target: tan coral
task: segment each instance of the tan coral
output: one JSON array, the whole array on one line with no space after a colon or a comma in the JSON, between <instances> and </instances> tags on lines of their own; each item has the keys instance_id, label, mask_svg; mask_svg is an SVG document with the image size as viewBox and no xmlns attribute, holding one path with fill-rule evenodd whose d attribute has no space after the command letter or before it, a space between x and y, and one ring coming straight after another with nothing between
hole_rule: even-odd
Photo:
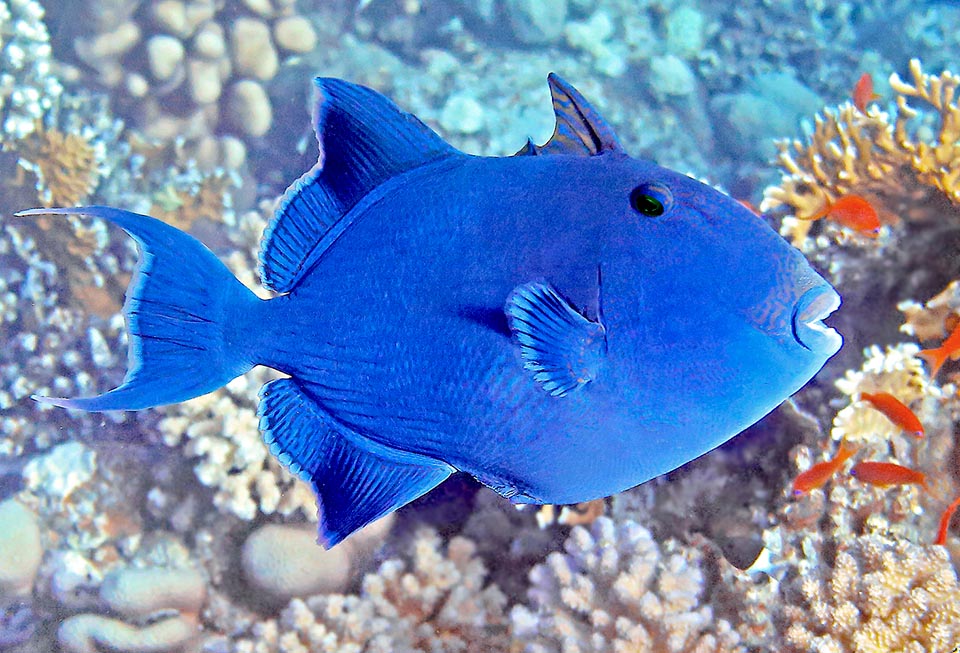
<instances>
[{"instance_id":1,"label":"tan coral","mask_svg":"<svg viewBox=\"0 0 960 653\"><path fill-rule=\"evenodd\" d=\"M231 191L237 187L238 183L234 176L222 171L203 174L200 182L184 188L169 185L152 196L153 204L149 212L153 216L185 231L189 231L197 220L204 219L211 221L220 221L229 204Z\"/></svg>"},{"instance_id":2,"label":"tan coral","mask_svg":"<svg viewBox=\"0 0 960 653\"><path fill-rule=\"evenodd\" d=\"M93 191L98 180L98 164L94 148L83 136L73 133L65 133L54 127L44 129L39 126L36 131L19 144L19 164L22 169L35 175L39 201L45 206L74 206Z\"/></svg>"},{"instance_id":3,"label":"tan coral","mask_svg":"<svg viewBox=\"0 0 960 653\"><path fill-rule=\"evenodd\" d=\"M953 280L938 294L922 304L912 300L901 302L897 307L904 315L904 324L900 330L922 341L941 339L948 335L960 322L960 280Z\"/></svg>"}]
</instances>

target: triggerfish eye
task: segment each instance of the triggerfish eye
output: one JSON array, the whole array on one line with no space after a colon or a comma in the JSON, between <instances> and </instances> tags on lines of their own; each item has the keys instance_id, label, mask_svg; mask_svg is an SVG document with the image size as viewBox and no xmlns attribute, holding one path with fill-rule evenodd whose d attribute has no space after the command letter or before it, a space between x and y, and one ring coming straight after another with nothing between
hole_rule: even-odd
<instances>
[{"instance_id":1,"label":"triggerfish eye","mask_svg":"<svg viewBox=\"0 0 960 653\"><path fill-rule=\"evenodd\" d=\"M631 193L630 200L632 208L642 215L649 217L658 217L662 215L669 209L672 204L672 197L669 191L662 186L649 184L642 184L634 189Z\"/></svg>"}]
</instances>

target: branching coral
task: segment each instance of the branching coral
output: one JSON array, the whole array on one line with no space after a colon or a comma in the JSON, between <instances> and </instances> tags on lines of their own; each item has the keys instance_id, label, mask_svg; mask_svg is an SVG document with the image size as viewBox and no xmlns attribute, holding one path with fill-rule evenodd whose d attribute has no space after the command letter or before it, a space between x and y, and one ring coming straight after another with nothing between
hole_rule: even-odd
<instances>
[{"instance_id":1,"label":"branching coral","mask_svg":"<svg viewBox=\"0 0 960 653\"><path fill-rule=\"evenodd\" d=\"M767 211L786 207L790 214L784 222L782 231L798 243L803 242L811 223L805 220L844 194L857 193L872 201L882 221L889 224L901 219L929 220L932 208L941 209L951 203L960 203L960 172L960 112L955 95L958 78L947 70L937 77L923 74L919 60L912 60L909 67L915 84L906 84L894 73L890 79L891 86L898 94L896 101L898 110L893 117L872 104L865 115L848 102L815 118L815 130L807 143L797 140L778 142L778 160L784 171L780 184L766 189L760 210ZM938 114L940 123L939 133L935 137L926 129L910 130L910 121L918 118L918 111L908 105L908 97L920 98Z\"/></svg>"},{"instance_id":2,"label":"branching coral","mask_svg":"<svg viewBox=\"0 0 960 653\"><path fill-rule=\"evenodd\" d=\"M565 545L566 553L554 552L531 572L530 607L516 606L511 613L514 635L529 653L541 653L561 649L568 652L660 651L679 652L740 651L739 637L725 620L716 620L711 607L703 600L707 582L701 566L702 556L697 549L682 547L672 540L661 548L644 527L628 520L617 523L606 517L600 517L588 529L581 526L574 527Z\"/></svg>"},{"instance_id":3,"label":"branching coral","mask_svg":"<svg viewBox=\"0 0 960 653\"><path fill-rule=\"evenodd\" d=\"M903 540L895 540L879 534L870 534L856 538L841 546L834 560L800 567L801 576L792 580L794 597L782 610L787 623L782 650L799 653L826 651L865 653L951 651L960 639L960 583L943 547L916 544Z\"/></svg>"},{"instance_id":4,"label":"branching coral","mask_svg":"<svg viewBox=\"0 0 960 653\"><path fill-rule=\"evenodd\" d=\"M444 651L467 653L510 650L504 608L506 599L496 585L485 584L486 566L476 555L474 542L459 536L444 544L435 532L423 528L413 538L409 562L396 558L385 561L377 572L366 575L360 596L332 594L293 600L281 613L278 619L261 622L252 627L251 637L232 640L217 637L207 643L205 650L214 653L327 653L366 652L370 653Z\"/></svg>"},{"instance_id":5,"label":"branching coral","mask_svg":"<svg viewBox=\"0 0 960 653\"><path fill-rule=\"evenodd\" d=\"M259 387L271 377L271 371L260 368L231 382L225 389L164 409L166 416L159 424L165 441L170 447L182 445L184 454L194 460L194 470L200 483L216 490L212 501L219 510L250 521L259 514L303 515L316 519L315 498L311 489L306 483L288 472L270 453L259 432L256 405Z\"/></svg>"},{"instance_id":6,"label":"branching coral","mask_svg":"<svg viewBox=\"0 0 960 653\"><path fill-rule=\"evenodd\" d=\"M20 164L23 169L32 173L37 177L38 199L46 206L74 206L87 196L94 188L97 180L97 162L93 146L81 135L74 133L65 133L54 127L46 129L37 129L20 147Z\"/></svg>"},{"instance_id":7,"label":"branching coral","mask_svg":"<svg viewBox=\"0 0 960 653\"><path fill-rule=\"evenodd\" d=\"M960 108L956 94L960 78L949 71L944 71L938 77L923 73L919 59L913 59L910 63L910 72L913 79L913 85L904 81L895 73L890 77L891 88L899 94L897 98L898 115L894 131L896 141L899 147L911 156L911 162L920 182L937 187L955 203L960 203ZM907 97L913 97L923 101L939 113L940 120L939 131L931 142L920 139L908 131L907 121L918 116L918 111L909 106Z\"/></svg>"}]
</instances>

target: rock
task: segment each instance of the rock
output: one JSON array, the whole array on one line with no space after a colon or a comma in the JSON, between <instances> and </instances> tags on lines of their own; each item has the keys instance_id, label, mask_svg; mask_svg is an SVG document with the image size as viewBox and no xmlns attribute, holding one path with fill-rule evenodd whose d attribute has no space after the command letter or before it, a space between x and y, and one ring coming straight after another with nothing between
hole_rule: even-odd
<instances>
[{"instance_id":1,"label":"rock","mask_svg":"<svg viewBox=\"0 0 960 653\"><path fill-rule=\"evenodd\" d=\"M505 10L514 33L521 42L528 44L543 44L555 41L562 36L567 16L568 8L567 0L505 0Z\"/></svg>"},{"instance_id":2,"label":"rock","mask_svg":"<svg viewBox=\"0 0 960 653\"><path fill-rule=\"evenodd\" d=\"M227 107L229 121L235 128L248 135L258 137L265 135L269 130L272 124L272 110L269 98L265 90L258 82L251 80L241 80L233 85L230 89Z\"/></svg>"},{"instance_id":3,"label":"rock","mask_svg":"<svg viewBox=\"0 0 960 653\"><path fill-rule=\"evenodd\" d=\"M321 593L334 593L343 591L351 579L350 547L339 545L329 550L322 549L316 542L316 530L314 525L290 525L268 524L253 532L244 544L241 557L244 580L257 592L267 595L270 603L282 604L296 597L303 597Z\"/></svg>"},{"instance_id":4,"label":"rock","mask_svg":"<svg viewBox=\"0 0 960 653\"><path fill-rule=\"evenodd\" d=\"M714 131L730 147L759 161L772 159L776 152L774 139L788 137L797 133L800 119L814 116L824 105L823 99L791 75L784 73L767 73L757 76L744 92L714 96L709 103L710 111L716 124Z\"/></svg>"},{"instance_id":5,"label":"rock","mask_svg":"<svg viewBox=\"0 0 960 653\"><path fill-rule=\"evenodd\" d=\"M473 134L479 132L485 125L484 110L477 100L470 95L459 93L448 98L441 112L439 123L444 130L464 134Z\"/></svg>"},{"instance_id":6,"label":"rock","mask_svg":"<svg viewBox=\"0 0 960 653\"><path fill-rule=\"evenodd\" d=\"M272 41L269 27L266 23L258 19L242 17L235 20L231 32L231 48L233 61L238 74L242 76L249 76L262 80L270 80L276 73L279 66L279 58Z\"/></svg>"},{"instance_id":7,"label":"rock","mask_svg":"<svg viewBox=\"0 0 960 653\"><path fill-rule=\"evenodd\" d=\"M198 636L198 627L195 622L181 617L169 617L141 628L116 619L92 614L79 614L67 618L62 621L58 630L58 640L61 650L65 653L100 653L105 650L127 653L158 653L162 651L181 651Z\"/></svg>"},{"instance_id":8,"label":"rock","mask_svg":"<svg viewBox=\"0 0 960 653\"><path fill-rule=\"evenodd\" d=\"M278 47L293 53L304 53L312 51L317 43L317 35L310 21L303 17L295 15L277 20L273 27L274 38Z\"/></svg>"},{"instance_id":9,"label":"rock","mask_svg":"<svg viewBox=\"0 0 960 653\"><path fill-rule=\"evenodd\" d=\"M250 10L265 18L269 18L273 16L275 10L271 4L270 0L243 0L243 4Z\"/></svg>"},{"instance_id":10,"label":"rock","mask_svg":"<svg viewBox=\"0 0 960 653\"><path fill-rule=\"evenodd\" d=\"M210 59L218 59L222 57L226 54L226 42L223 29L218 23L213 22L209 22L199 29L193 39L193 52L202 57Z\"/></svg>"},{"instance_id":11,"label":"rock","mask_svg":"<svg viewBox=\"0 0 960 653\"><path fill-rule=\"evenodd\" d=\"M694 58L703 51L706 41L706 19L702 13L696 9L688 6L681 6L668 13L665 20L666 42L667 51L683 58Z\"/></svg>"},{"instance_id":12,"label":"rock","mask_svg":"<svg viewBox=\"0 0 960 653\"><path fill-rule=\"evenodd\" d=\"M182 41L172 36L160 34L151 37L147 42L147 54L150 71L154 78L159 81L166 81L172 77L183 62L185 51Z\"/></svg>"},{"instance_id":13,"label":"rock","mask_svg":"<svg viewBox=\"0 0 960 653\"><path fill-rule=\"evenodd\" d=\"M190 614L198 613L204 602L206 594L206 581L199 572L189 569L173 569L158 567L139 568L125 567L107 575L100 588L100 596L112 610L128 618L147 617L159 611L174 610Z\"/></svg>"},{"instance_id":14,"label":"rock","mask_svg":"<svg viewBox=\"0 0 960 653\"><path fill-rule=\"evenodd\" d=\"M222 89L218 62L201 59L191 59L187 64L187 73L191 97L195 103L202 105L215 103L220 97Z\"/></svg>"},{"instance_id":15,"label":"rock","mask_svg":"<svg viewBox=\"0 0 960 653\"><path fill-rule=\"evenodd\" d=\"M31 510L15 499L9 499L0 503L0 581L0 596L26 595L30 593L43 556L41 536L37 515Z\"/></svg>"},{"instance_id":16,"label":"rock","mask_svg":"<svg viewBox=\"0 0 960 653\"><path fill-rule=\"evenodd\" d=\"M162 29L180 37L186 37L189 33L185 4L180 0L162 0L153 4L152 9L153 18Z\"/></svg>"},{"instance_id":17,"label":"rock","mask_svg":"<svg viewBox=\"0 0 960 653\"><path fill-rule=\"evenodd\" d=\"M685 61L674 55L652 57L650 64L650 85L654 93L659 99L664 100L669 96L688 96L696 90L697 81L694 73Z\"/></svg>"}]
</instances>

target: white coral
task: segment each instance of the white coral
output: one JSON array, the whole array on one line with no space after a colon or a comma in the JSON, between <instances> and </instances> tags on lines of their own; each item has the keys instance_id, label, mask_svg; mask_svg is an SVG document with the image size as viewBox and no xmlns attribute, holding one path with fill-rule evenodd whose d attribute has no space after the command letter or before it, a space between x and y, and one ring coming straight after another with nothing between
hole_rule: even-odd
<instances>
[{"instance_id":1,"label":"white coral","mask_svg":"<svg viewBox=\"0 0 960 653\"><path fill-rule=\"evenodd\" d=\"M565 553L554 552L531 571L530 606L517 606L510 612L515 637L525 644L527 653L551 652L559 647L566 652L665 651L719 651L740 650L738 637L724 620L715 620L711 607L702 604L706 584L701 567L702 556L698 550L669 542L661 549L646 529L629 519L618 523L601 516L589 527L576 526L565 544Z\"/></svg>"}]
</instances>

